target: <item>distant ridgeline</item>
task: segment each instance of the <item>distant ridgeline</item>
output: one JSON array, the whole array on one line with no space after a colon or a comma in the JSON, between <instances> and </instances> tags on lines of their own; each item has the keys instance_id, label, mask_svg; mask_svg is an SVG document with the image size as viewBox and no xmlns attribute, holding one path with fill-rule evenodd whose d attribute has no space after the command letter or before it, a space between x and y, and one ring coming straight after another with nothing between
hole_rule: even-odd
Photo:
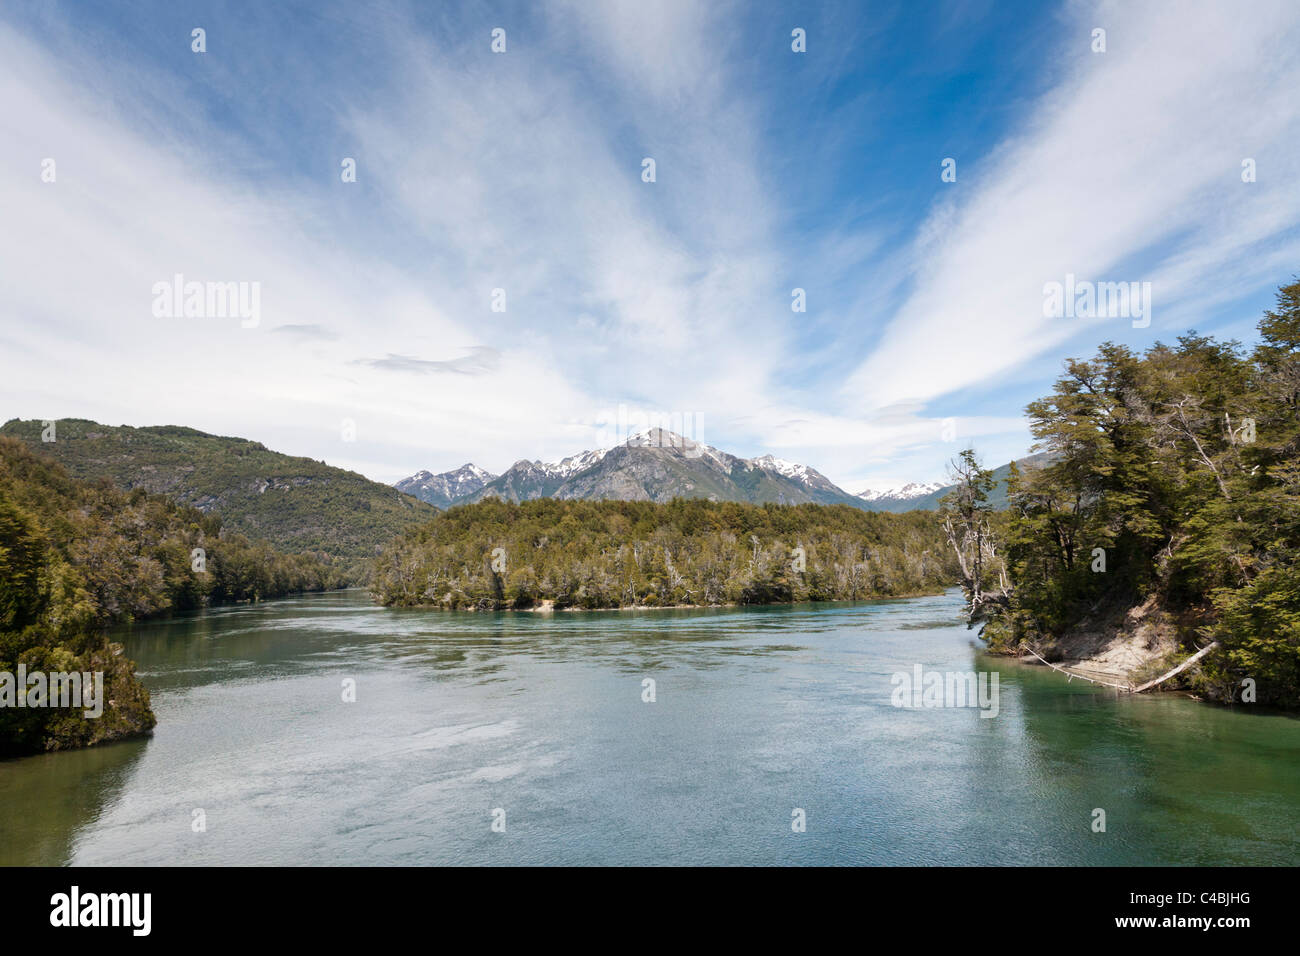
<instances>
[{"instance_id":1,"label":"distant ridgeline","mask_svg":"<svg viewBox=\"0 0 1300 956\"><path fill-rule=\"evenodd\" d=\"M1179 675L1180 684L1219 699L1300 707L1300 281L1280 289L1277 306L1259 322L1260 343L1252 349L1188 332L1173 345L1157 344L1141 355L1107 342L1092 360L1070 362L1052 394L1027 406L1033 435L1051 456L1043 467L1010 476L1010 511L978 513L978 508L955 513L969 542L986 525L1000 546L983 557L986 632L995 648L1070 642L1071 635L1136 636L1138 649L1150 648L1163 631L1169 642L1144 676L1152 676L1206 648L1206 657Z\"/></svg>"},{"instance_id":2,"label":"distant ridgeline","mask_svg":"<svg viewBox=\"0 0 1300 956\"><path fill-rule=\"evenodd\" d=\"M994 484L987 497L988 506L996 510L1003 510L1009 507L1008 490L1008 481L1014 470L1024 473L1041 467L1050 462L1051 456L1047 451L1027 456L993 469L991 473ZM884 498L870 502L868 506L873 510L900 512L911 510L921 510L936 511L940 509L943 499L958 487L954 484L948 484L921 496L903 500Z\"/></svg>"},{"instance_id":3,"label":"distant ridgeline","mask_svg":"<svg viewBox=\"0 0 1300 956\"><path fill-rule=\"evenodd\" d=\"M288 555L236 533L223 531L220 519L139 488L124 493L105 481L93 484L71 478L59 464L32 451L21 441L0 436L0 755L84 746L144 733L155 725L147 692L134 675L134 665L103 634L108 625L174 610L337 587L341 574L315 554ZM82 707L60 706L46 698L51 674L103 674L102 715L87 718ZM15 685L20 670L35 682L29 687Z\"/></svg>"},{"instance_id":4,"label":"distant ridgeline","mask_svg":"<svg viewBox=\"0 0 1300 956\"><path fill-rule=\"evenodd\" d=\"M113 427L75 418L53 422L53 441L41 440L47 429L42 422L12 420L0 428L0 434L23 440L32 450L59 460L73 477L89 480L105 478L121 489L141 488L221 516L224 527L258 538L285 552L317 552L350 570L350 579L392 537L437 513L432 506L358 474L306 458L283 455L246 439L216 436L180 426Z\"/></svg>"},{"instance_id":5,"label":"distant ridgeline","mask_svg":"<svg viewBox=\"0 0 1300 956\"><path fill-rule=\"evenodd\" d=\"M957 582L956 565L932 513L891 514L868 512L846 505L776 505L680 499L668 503L539 499L519 504L490 500L456 507L393 542L377 561L371 587L384 605L521 610L548 601L558 608L602 608L771 603L882 598L937 592Z\"/></svg>"}]
</instances>

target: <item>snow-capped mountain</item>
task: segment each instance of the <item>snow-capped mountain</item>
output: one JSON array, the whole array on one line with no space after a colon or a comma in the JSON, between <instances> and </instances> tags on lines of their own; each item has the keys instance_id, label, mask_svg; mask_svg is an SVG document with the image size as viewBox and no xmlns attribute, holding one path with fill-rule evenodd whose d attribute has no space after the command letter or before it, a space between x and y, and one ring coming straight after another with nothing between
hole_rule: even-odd
<instances>
[{"instance_id":1,"label":"snow-capped mountain","mask_svg":"<svg viewBox=\"0 0 1300 956\"><path fill-rule=\"evenodd\" d=\"M937 482L910 482L899 487L882 490L867 490L860 493L857 497L861 503L861 507L874 511L900 512L912 510L936 510L939 501L952 487Z\"/></svg>"},{"instance_id":2,"label":"snow-capped mountain","mask_svg":"<svg viewBox=\"0 0 1300 956\"><path fill-rule=\"evenodd\" d=\"M423 470L396 483L395 487L399 490L441 508L447 508L455 500L472 494L497 477L470 462L455 470L438 474Z\"/></svg>"},{"instance_id":3,"label":"snow-capped mountain","mask_svg":"<svg viewBox=\"0 0 1300 956\"><path fill-rule=\"evenodd\" d=\"M842 490L817 470L807 465L775 457L770 454L745 460L750 467L778 474L810 490L840 495L845 494Z\"/></svg>"},{"instance_id":4,"label":"snow-capped mountain","mask_svg":"<svg viewBox=\"0 0 1300 956\"><path fill-rule=\"evenodd\" d=\"M946 486L936 482L912 482L897 488L893 488L881 491L865 490L856 496L867 502L874 502L882 499L899 500L910 500L926 496Z\"/></svg>"},{"instance_id":5,"label":"snow-capped mountain","mask_svg":"<svg viewBox=\"0 0 1300 956\"><path fill-rule=\"evenodd\" d=\"M520 460L497 477L471 465L438 476L424 470L396 484L399 489L441 507L492 497L518 502L542 497L668 501L675 497L702 497L717 500L787 503L842 503L862 507L861 502L809 466L766 455L746 460L661 428L649 428L610 448L585 451L552 463L535 460Z\"/></svg>"},{"instance_id":6,"label":"snow-capped mountain","mask_svg":"<svg viewBox=\"0 0 1300 956\"><path fill-rule=\"evenodd\" d=\"M849 494L810 466L769 455L744 459L664 429L652 428L634 435L616 446L574 454L556 463L520 460L498 477L472 464L437 475L424 470L396 484L398 489L442 508L491 496L515 502L545 497L594 500L601 499L667 501L675 497L701 497L720 501L844 504L871 511L937 510L941 500L955 486L934 482L910 482L899 487ZM994 507L1006 507L1007 464L993 471L996 486L989 500ZM1017 461L1021 469L1040 467L1050 459L1044 452Z\"/></svg>"},{"instance_id":7,"label":"snow-capped mountain","mask_svg":"<svg viewBox=\"0 0 1300 956\"><path fill-rule=\"evenodd\" d=\"M804 480L811 470L808 466L782 459L769 454L746 460L753 466L775 471L798 480Z\"/></svg>"},{"instance_id":8,"label":"snow-capped mountain","mask_svg":"<svg viewBox=\"0 0 1300 956\"><path fill-rule=\"evenodd\" d=\"M550 473L565 478L595 465L604 458L610 449L601 449L592 451L587 451L567 457L557 464L553 464L538 462L531 463Z\"/></svg>"},{"instance_id":9,"label":"snow-capped mountain","mask_svg":"<svg viewBox=\"0 0 1300 956\"><path fill-rule=\"evenodd\" d=\"M668 501L676 497L700 497L722 501L845 504L871 511L903 511L918 508L933 510L948 487L936 482L911 482L900 487L852 495L808 465L767 454L745 459L662 428L649 428L612 447L581 452L554 463L537 460L519 460L498 477L470 463L454 471L436 475L424 470L396 484L397 488L441 508L491 497L517 502L546 497L593 500L602 499Z\"/></svg>"}]
</instances>

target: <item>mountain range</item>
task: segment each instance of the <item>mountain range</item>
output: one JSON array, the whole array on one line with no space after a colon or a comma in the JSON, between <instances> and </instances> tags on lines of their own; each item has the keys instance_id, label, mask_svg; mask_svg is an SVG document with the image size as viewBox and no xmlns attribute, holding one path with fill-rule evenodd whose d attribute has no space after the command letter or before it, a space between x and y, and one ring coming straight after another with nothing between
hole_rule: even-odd
<instances>
[{"instance_id":1,"label":"mountain range","mask_svg":"<svg viewBox=\"0 0 1300 956\"><path fill-rule=\"evenodd\" d=\"M612 499L664 502L677 498L704 498L715 501L846 504L862 507L862 502L810 467L766 456L747 460L660 428L650 428L610 448L582 452L555 463L520 460L503 473L495 476L471 464L437 476L424 471L397 483L396 487L439 507L491 498L518 502L540 498L597 500ZM447 494L450 488L462 489L459 497Z\"/></svg>"},{"instance_id":2,"label":"mountain range","mask_svg":"<svg viewBox=\"0 0 1300 956\"><path fill-rule=\"evenodd\" d=\"M497 477L471 463L449 472L436 474L423 470L394 484L398 490L442 509L449 507L455 502L472 494Z\"/></svg>"},{"instance_id":3,"label":"mountain range","mask_svg":"<svg viewBox=\"0 0 1300 956\"><path fill-rule=\"evenodd\" d=\"M615 499L663 502L678 497L740 502L843 504L869 511L934 510L952 486L914 482L895 489L850 494L810 466L766 455L744 459L662 429L650 429L610 448L581 452L556 463L520 460L499 476L470 463L445 473L422 471L391 486L315 460L281 454L244 438L219 436L182 426L110 426L79 419L57 420L53 441L43 441L44 422L14 419L0 427L0 433L23 440L34 451L60 461L72 476L88 481L105 480L124 490L141 488L222 516L223 526L266 541L286 552L318 551L352 563L373 555L398 534L455 505L493 497L516 502L545 497L592 500ZM1005 507L1006 465L994 471L998 484L990 498L995 507ZM1019 462L1029 468L1046 456L1034 455Z\"/></svg>"},{"instance_id":4,"label":"mountain range","mask_svg":"<svg viewBox=\"0 0 1300 956\"><path fill-rule=\"evenodd\" d=\"M592 500L613 499L663 502L676 498L705 498L716 501L843 504L870 511L936 510L940 499L954 486L935 482L907 484L899 488L850 494L810 466L766 455L744 459L663 429L651 428L614 447L578 453L555 463L522 459L498 476L470 463L438 475L425 470L396 483L396 488L441 508L491 498L520 502L543 497ZM994 474L1004 485L1007 465ZM1004 489L999 500L1005 504Z\"/></svg>"},{"instance_id":5,"label":"mountain range","mask_svg":"<svg viewBox=\"0 0 1300 956\"><path fill-rule=\"evenodd\" d=\"M895 510L910 510L914 507L913 503L921 499L927 499L936 492L946 492L950 487L937 482L910 482L898 488L876 491L869 489L859 492L857 496L872 510L890 511Z\"/></svg>"}]
</instances>

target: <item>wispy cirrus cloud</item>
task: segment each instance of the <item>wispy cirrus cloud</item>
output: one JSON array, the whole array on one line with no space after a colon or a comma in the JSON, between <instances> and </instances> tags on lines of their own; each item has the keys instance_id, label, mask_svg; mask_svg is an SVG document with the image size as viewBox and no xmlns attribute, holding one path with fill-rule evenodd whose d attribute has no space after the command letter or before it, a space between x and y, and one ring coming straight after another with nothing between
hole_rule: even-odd
<instances>
[{"instance_id":1,"label":"wispy cirrus cloud","mask_svg":"<svg viewBox=\"0 0 1300 956\"><path fill-rule=\"evenodd\" d=\"M76 5L34 4L0 28L0 205L6 353L0 404L22 416L76 415L145 424L165 418L343 464L384 480L472 460L498 471L520 457L558 458L596 442L602 416L618 404L701 416L706 440L740 453L801 458L851 488L939 477L956 433L998 459L1024 452L1023 390L1045 388L1064 349L1084 350L1127 329L1042 320L1042 284L1065 276L1150 279L1156 291L1154 334L1269 287L1296 259L1296 19L1282 3L1259 2L1246 17L1214 4L1072 5L1021 43L1042 92L1010 103L996 137L943 107L944 72L993 71L969 19L951 67L933 61L943 30L899 5L868 17L853 3L809 13L810 51L802 61L789 51L787 14L740 4L668 2L425 7L397 2L372 10L260 8L238 18L212 14L209 54L191 55L185 31L156 28L163 7L134 6L135 34ZM263 326L152 317L149 287L178 272L199 280L261 282ZM824 173L868 166L880 156L925 156L929 186L895 210L916 170L891 167L869 187ZM958 184L941 184L929 140L961 142ZM910 59L863 71L902 40L913 44ZM791 287L808 287L809 312L791 312ZM1087 49L1093 26L1109 30L1105 55ZM509 52L492 54L488 31L507 28ZM1258 160L1258 183L1239 182L1242 157ZM40 182L42 158L58 159L58 182ZM340 181L342 158L356 159L357 183ZM340 443L340 419L355 421L356 443ZM656 160L656 182L641 180L643 158Z\"/></svg>"},{"instance_id":2,"label":"wispy cirrus cloud","mask_svg":"<svg viewBox=\"0 0 1300 956\"><path fill-rule=\"evenodd\" d=\"M958 174L921 228L911 254L913 290L887 324L880 343L847 380L842 396L862 410L907 397L923 401L986 384L1069 342L1086 344L1130 337L1127 320L1072 321L1043 318L1043 285L1074 273L1079 279L1152 281L1156 333L1207 317L1205 307L1277 281L1279 266L1300 261L1300 192L1295 187L1300 169L1300 52L1300 21L1291 2L1261 2L1246 9L1213 2L1167 3L1071 5L1049 51L1060 59L1061 79L1032 108L1017 133L984 156L959 158ZM1255 183L1242 182L1242 161L1254 158L1261 173ZM1107 30L1106 52L1091 51L1092 29Z\"/></svg>"}]
</instances>

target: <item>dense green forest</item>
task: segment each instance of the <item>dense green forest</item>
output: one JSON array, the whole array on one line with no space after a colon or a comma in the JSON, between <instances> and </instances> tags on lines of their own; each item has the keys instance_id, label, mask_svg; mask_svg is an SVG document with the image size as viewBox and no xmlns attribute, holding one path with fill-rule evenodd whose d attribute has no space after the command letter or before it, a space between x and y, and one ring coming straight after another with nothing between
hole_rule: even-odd
<instances>
[{"instance_id":1,"label":"dense green forest","mask_svg":"<svg viewBox=\"0 0 1300 956\"><path fill-rule=\"evenodd\" d=\"M70 477L58 463L32 452L19 440L0 437L0 672L15 673L20 662L29 671L103 671L108 698L113 702L98 719L83 719L80 709L0 708L0 754L83 746L142 732L154 726L148 696L119 645L110 644L103 635L106 626L169 611L341 586L340 572L318 555L290 555L223 529L219 518L139 489L124 493L105 481L93 485Z\"/></svg>"},{"instance_id":2,"label":"dense green forest","mask_svg":"<svg viewBox=\"0 0 1300 956\"><path fill-rule=\"evenodd\" d=\"M491 500L453 508L396 541L378 561L371 587L384 605L430 605L451 608L526 608L548 601L558 608L603 608L766 603L883 598L938 591L956 581L955 564L932 513L889 514L865 512L848 506L750 504L680 499L667 503L538 499L520 504Z\"/></svg>"},{"instance_id":3,"label":"dense green forest","mask_svg":"<svg viewBox=\"0 0 1300 956\"><path fill-rule=\"evenodd\" d=\"M311 552L325 555L347 570L353 583L361 583L366 564L391 538L438 513L434 507L366 477L307 458L284 455L247 439L217 436L182 426L109 426L82 419L63 419L53 422L53 430L43 422L14 420L0 428L0 434L24 440L32 451L58 460L73 477L91 481L106 478L123 491L141 488L221 516L225 528L264 541L287 553Z\"/></svg>"},{"instance_id":4,"label":"dense green forest","mask_svg":"<svg viewBox=\"0 0 1300 956\"><path fill-rule=\"evenodd\" d=\"M1052 394L1027 406L1038 448L1051 454L1043 467L1010 476L1010 511L996 514L981 501L990 475L966 459L961 493L949 497L946 511L978 587L975 616L986 621L985 633L994 648L1010 649L1050 639L1114 607L1133 608L1148 602L1175 623L1180 645L1163 664L1172 664L1201 648L1216 645L1178 680L1216 700L1242 700L1253 683L1258 702L1300 707L1300 281L1284 287L1258 326L1261 340L1253 349L1191 333L1171 345L1158 344L1140 355L1108 342L1091 361L1071 361Z\"/></svg>"}]
</instances>

